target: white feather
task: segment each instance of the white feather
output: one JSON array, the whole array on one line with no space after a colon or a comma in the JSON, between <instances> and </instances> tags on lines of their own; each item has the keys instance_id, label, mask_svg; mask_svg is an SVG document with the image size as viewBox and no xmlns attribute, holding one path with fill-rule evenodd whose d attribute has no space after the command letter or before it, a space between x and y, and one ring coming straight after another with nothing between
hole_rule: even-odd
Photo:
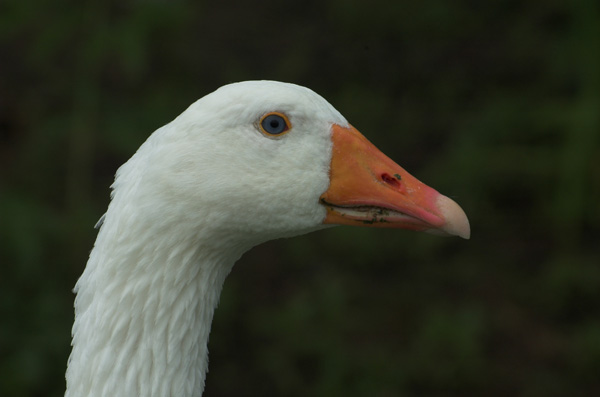
<instances>
[{"instance_id":1,"label":"white feather","mask_svg":"<svg viewBox=\"0 0 600 397\"><path fill-rule=\"evenodd\" d=\"M348 125L346 120L324 99L306 88L277 82L258 81L227 85L197 101L172 122L157 130L117 172L109 208L98 224L100 231L86 267L76 286L75 317L71 355L68 363L66 396L198 396L202 394L207 366L207 343L214 310L224 281L236 260L249 248L270 239L300 234L321 228L326 211L317 201L328 186L331 151L330 124ZM286 113L293 128L281 138L267 137L259 131L257 124L261 116L272 111Z\"/></svg>"}]
</instances>

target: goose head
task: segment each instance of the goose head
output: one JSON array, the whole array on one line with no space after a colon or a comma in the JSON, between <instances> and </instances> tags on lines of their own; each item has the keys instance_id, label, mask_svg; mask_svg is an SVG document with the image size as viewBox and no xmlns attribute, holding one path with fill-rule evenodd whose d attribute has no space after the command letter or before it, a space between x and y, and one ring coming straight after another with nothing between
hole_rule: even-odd
<instances>
[{"instance_id":1,"label":"goose head","mask_svg":"<svg viewBox=\"0 0 600 397\"><path fill-rule=\"evenodd\" d=\"M402 228L469 237L469 223L462 209L453 201L420 182L378 150L324 99L307 88L277 82L260 81L232 84L221 88L197 101L172 122L157 130L118 171L113 187L112 199L85 269L75 288L76 294L72 349L67 372L67 396L103 395L202 395L208 354L207 345L211 322L224 280L235 262L244 251L266 240L300 234L337 224Z\"/></svg>"},{"instance_id":2,"label":"goose head","mask_svg":"<svg viewBox=\"0 0 600 397\"><path fill-rule=\"evenodd\" d=\"M119 170L114 187L116 197L122 190L135 197L136 208L144 208L145 219L160 224L168 221L197 235L210 235L229 245L239 246L242 251L261 242L275 238L293 236L337 224L419 230L468 238L470 231L466 215L455 202L417 180L376 148L324 99L309 89L291 84L269 81L251 81L227 85L200 99L169 124L155 132L140 148L134 157Z\"/></svg>"}]
</instances>

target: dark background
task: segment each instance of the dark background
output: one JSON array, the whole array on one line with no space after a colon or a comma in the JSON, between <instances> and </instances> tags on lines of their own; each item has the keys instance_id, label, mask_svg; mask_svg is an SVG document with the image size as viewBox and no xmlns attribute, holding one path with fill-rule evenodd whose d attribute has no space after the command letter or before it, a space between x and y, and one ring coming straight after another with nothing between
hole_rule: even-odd
<instances>
[{"instance_id":1,"label":"dark background","mask_svg":"<svg viewBox=\"0 0 600 397\"><path fill-rule=\"evenodd\" d=\"M594 0L466 1L223 1L33 1L0 2L0 396L61 396L73 317L71 290L84 267L96 234L93 226L107 207L112 176L152 131L173 119L194 100L229 82L252 79L275 79L308 86L325 97L377 146L415 176L458 201L471 218L471 241L401 231L342 227L259 246L243 257L227 280L213 326L206 396L280 395L291 396L417 396L428 395L535 396L600 395L600 3Z\"/></svg>"}]
</instances>

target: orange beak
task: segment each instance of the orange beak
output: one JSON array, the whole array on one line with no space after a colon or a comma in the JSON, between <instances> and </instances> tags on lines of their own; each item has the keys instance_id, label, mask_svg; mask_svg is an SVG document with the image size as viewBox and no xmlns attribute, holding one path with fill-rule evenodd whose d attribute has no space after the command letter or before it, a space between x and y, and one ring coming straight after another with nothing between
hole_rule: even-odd
<instances>
[{"instance_id":1,"label":"orange beak","mask_svg":"<svg viewBox=\"0 0 600 397\"><path fill-rule=\"evenodd\" d=\"M333 149L330 170L330 187L320 198L321 203L328 209L324 223L379 227L401 228L447 235L455 235L468 239L470 235L470 226L465 213L454 201L424 184L412 176L380 151L352 126L344 127L334 124L332 128Z\"/></svg>"}]
</instances>

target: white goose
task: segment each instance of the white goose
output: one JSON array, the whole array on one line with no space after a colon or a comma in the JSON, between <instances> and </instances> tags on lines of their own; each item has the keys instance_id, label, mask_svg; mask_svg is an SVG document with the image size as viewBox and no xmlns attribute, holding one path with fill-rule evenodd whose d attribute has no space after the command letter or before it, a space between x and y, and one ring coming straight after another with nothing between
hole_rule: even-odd
<instances>
[{"instance_id":1,"label":"white goose","mask_svg":"<svg viewBox=\"0 0 600 397\"><path fill-rule=\"evenodd\" d=\"M268 240L302 234L336 224L401 228L430 231L469 238L470 230L466 215L455 202L418 181L377 149L355 129L327 101L307 88L279 82L257 81L227 85L197 101L172 122L157 130L117 172L110 203L85 270L76 285L75 315L71 353L66 374L67 386L66 396L200 396L203 391L208 358L207 344L211 323L223 283L235 262L248 249Z\"/></svg>"}]
</instances>

